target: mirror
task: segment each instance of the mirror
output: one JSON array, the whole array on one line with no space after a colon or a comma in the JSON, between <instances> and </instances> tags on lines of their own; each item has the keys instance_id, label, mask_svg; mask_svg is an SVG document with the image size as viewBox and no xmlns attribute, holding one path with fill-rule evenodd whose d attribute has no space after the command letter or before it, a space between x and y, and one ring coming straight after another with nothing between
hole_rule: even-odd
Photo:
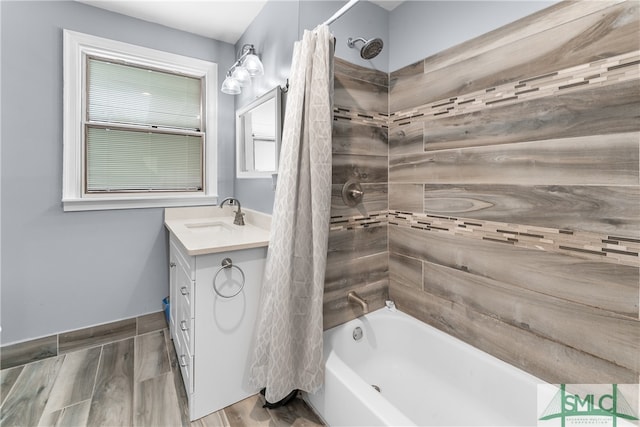
<instances>
[{"instance_id":1,"label":"mirror","mask_svg":"<svg viewBox=\"0 0 640 427\"><path fill-rule=\"evenodd\" d=\"M278 86L236 112L236 174L238 178L270 178L277 172L281 133L281 90Z\"/></svg>"}]
</instances>

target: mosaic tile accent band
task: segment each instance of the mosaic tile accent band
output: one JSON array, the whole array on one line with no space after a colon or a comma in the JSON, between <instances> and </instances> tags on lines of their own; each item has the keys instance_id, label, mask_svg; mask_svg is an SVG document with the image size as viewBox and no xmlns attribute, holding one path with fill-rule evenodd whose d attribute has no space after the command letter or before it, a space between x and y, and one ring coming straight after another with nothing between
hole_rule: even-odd
<instances>
[{"instance_id":1,"label":"mosaic tile accent band","mask_svg":"<svg viewBox=\"0 0 640 427\"><path fill-rule=\"evenodd\" d=\"M333 112L333 120L336 121L340 120L345 121L349 121L355 123L384 128L388 128L389 115L385 113L377 113L365 112L342 107L334 107Z\"/></svg>"},{"instance_id":2,"label":"mosaic tile accent band","mask_svg":"<svg viewBox=\"0 0 640 427\"><path fill-rule=\"evenodd\" d=\"M343 230L351 230L361 228L366 228L384 226L388 224L388 211L379 211L377 212L372 212L365 216L354 216L350 217L340 216L332 216L330 222L330 231Z\"/></svg>"},{"instance_id":3,"label":"mosaic tile accent band","mask_svg":"<svg viewBox=\"0 0 640 427\"><path fill-rule=\"evenodd\" d=\"M437 118L444 115L451 116L470 113L488 108L495 105L503 105L510 102L518 102L551 96L559 92L563 93L568 92L572 89L580 90L586 87L605 86L640 78L640 52L636 51L564 69L543 75L532 77L498 86L468 93L461 96L440 100L407 110L391 113L389 117L389 128Z\"/></svg>"},{"instance_id":4,"label":"mosaic tile accent band","mask_svg":"<svg viewBox=\"0 0 640 427\"><path fill-rule=\"evenodd\" d=\"M632 266L640 266L640 239L586 232L478 220L390 210L371 213L365 216L354 216L350 217L336 216L331 218L330 230L348 230L388 225L424 231L443 232L463 237L483 240L506 244L518 247L565 254Z\"/></svg>"}]
</instances>

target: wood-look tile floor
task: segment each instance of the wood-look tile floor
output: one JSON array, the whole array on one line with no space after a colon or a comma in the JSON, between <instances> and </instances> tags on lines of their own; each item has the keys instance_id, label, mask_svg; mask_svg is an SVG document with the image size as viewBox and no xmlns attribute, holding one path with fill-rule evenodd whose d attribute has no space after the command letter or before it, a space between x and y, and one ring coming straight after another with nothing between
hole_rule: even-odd
<instances>
[{"instance_id":1,"label":"wood-look tile floor","mask_svg":"<svg viewBox=\"0 0 640 427\"><path fill-rule=\"evenodd\" d=\"M298 398L285 407L269 410L262 407L264 400L259 394L191 423L188 418L185 393L172 342L169 337L168 330L164 329L135 337L69 353L0 371L0 427L17 426L149 426L234 427L251 426L321 426L321 421L302 399Z\"/></svg>"}]
</instances>

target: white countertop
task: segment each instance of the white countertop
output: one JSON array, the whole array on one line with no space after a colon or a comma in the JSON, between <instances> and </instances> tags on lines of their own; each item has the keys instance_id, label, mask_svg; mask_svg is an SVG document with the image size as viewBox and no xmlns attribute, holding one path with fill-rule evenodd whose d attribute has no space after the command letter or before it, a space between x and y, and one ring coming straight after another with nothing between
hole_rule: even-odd
<instances>
[{"instance_id":1,"label":"white countertop","mask_svg":"<svg viewBox=\"0 0 640 427\"><path fill-rule=\"evenodd\" d=\"M203 207L165 208L165 226L181 243L190 255L200 255L268 246L270 233L271 219L270 215L249 209L242 208L244 215L245 226L241 226L233 224L235 212L238 206L225 206L221 209L217 206L207 206Z\"/></svg>"}]
</instances>

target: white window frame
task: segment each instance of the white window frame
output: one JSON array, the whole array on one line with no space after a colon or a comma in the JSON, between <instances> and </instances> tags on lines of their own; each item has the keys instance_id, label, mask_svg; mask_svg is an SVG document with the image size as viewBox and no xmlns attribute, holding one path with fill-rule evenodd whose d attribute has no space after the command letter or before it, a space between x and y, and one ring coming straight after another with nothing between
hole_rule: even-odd
<instances>
[{"instance_id":1,"label":"white window frame","mask_svg":"<svg viewBox=\"0 0 640 427\"><path fill-rule=\"evenodd\" d=\"M62 202L64 211L73 211L206 205L217 204L217 63L197 59L76 32L64 29L63 34L64 85L63 138L63 189ZM87 56L97 56L146 67L184 74L203 79L204 113L204 167L203 190L198 192L176 192L119 194L84 194L84 129L82 117L85 110L84 104L86 95L85 66Z\"/></svg>"}]
</instances>

